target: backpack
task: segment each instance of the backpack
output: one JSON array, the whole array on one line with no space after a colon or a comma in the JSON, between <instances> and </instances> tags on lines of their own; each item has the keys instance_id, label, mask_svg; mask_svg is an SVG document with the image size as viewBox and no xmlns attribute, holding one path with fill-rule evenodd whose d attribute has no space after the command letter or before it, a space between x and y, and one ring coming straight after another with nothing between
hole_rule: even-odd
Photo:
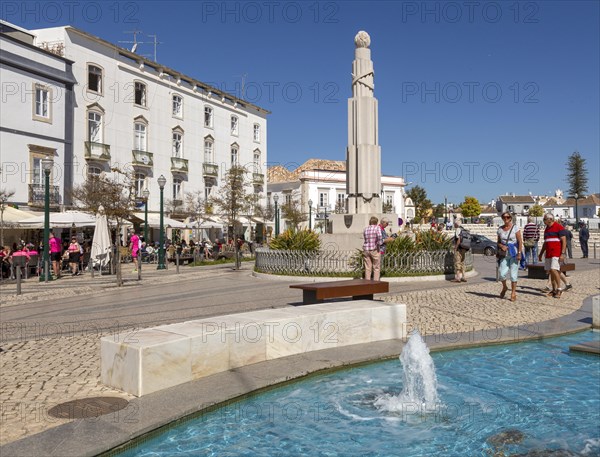
<instances>
[{"instance_id":1,"label":"backpack","mask_svg":"<svg viewBox=\"0 0 600 457\"><path fill-rule=\"evenodd\" d=\"M460 238L460 242L459 247L464 250L470 250L471 246L472 236L469 230L462 228L464 227L459 227L461 228Z\"/></svg>"}]
</instances>

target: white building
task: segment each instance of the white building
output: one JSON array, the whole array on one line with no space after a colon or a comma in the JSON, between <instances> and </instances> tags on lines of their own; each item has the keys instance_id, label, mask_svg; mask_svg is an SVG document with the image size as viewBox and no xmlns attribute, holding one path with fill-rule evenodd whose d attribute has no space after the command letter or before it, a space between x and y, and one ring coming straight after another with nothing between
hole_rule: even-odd
<instances>
[{"instance_id":1,"label":"white building","mask_svg":"<svg viewBox=\"0 0 600 457\"><path fill-rule=\"evenodd\" d=\"M50 176L50 204L54 209L64 202L64 196L69 193L72 176L70 165L73 159L73 119L74 105L73 88L76 81L72 73L72 61L35 46L33 33L0 20L0 78L2 85L2 107L0 117L0 140L1 148L0 163L1 179L0 188L15 192L10 202L18 205L23 209L41 209L44 205L44 174L42 170L42 160L47 156L54 160L54 167Z\"/></svg>"},{"instance_id":2,"label":"white building","mask_svg":"<svg viewBox=\"0 0 600 457\"><path fill-rule=\"evenodd\" d=\"M306 216L306 221L301 225L305 228L311 227L325 232L330 213L347 213L346 166L345 161L337 161L310 159L294 170L289 170L279 165L268 168L268 184L267 203L268 207L274 207L274 199L277 195L278 207L295 200L298 204L300 209ZM405 203L407 199L404 191L405 183L403 177L383 175L381 179L384 212L388 213L397 214L405 221L407 220L407 209ZM289 226L289 222L282 218L280 219L281 231ZM414 208L412 208L412 215L408 215L408 219L414 218ZM313 204L309 210L309 202ZM310 224L308 220L309 214L311 218Z\"/></svg>"},{"instance_id":3,"label":"white building","mask_svg":"<svg viewBox=\"0 0 600 457\"><path fill-rule=\"evenodd\" d=\"M61 50L64 56L73 62L73 74L77 82L74 93L73 163L65 165L65 177L70 176L72 181L65 184L65 188L83 183L88 175L109 172L112 166L133 170L139 196L145 188L150 191L149 212L159 212L159 193L157 179L162 175L166 178L165 199L172 207L183 202L187 192L208 196L218 186L232 163L247 166L254 193L264 192L265 183L264 165L267 160L267 119L268 111L210 86L202 82L73 27L67 26L30 31L35 35L35 45Z\"/></svg>"}]
</instances>

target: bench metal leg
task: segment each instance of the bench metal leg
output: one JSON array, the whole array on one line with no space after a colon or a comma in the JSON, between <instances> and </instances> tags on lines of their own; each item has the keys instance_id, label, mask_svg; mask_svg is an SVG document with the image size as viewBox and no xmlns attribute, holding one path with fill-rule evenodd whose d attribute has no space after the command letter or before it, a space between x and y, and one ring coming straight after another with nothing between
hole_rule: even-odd
<instances>
[{"instance_id":1,"label":"bench metal leg","mask_svg":"<svg viewBox=\"0 0 600 457\"><path fill-rule=\"evenodd\" d=\"M374 295L372 294L367 294L369 295L365 295L353 296L352 299L355 300L373 300Z\"/></svg>"},{"instance_id":2,"label":"bench metal leg","mask_svg":"<svg viewBox=\"0 0 600 457\"><path fill-rule=\"evenodd\" d=\"M319 301L316 296L316 291L312 290L303 290L303 304L315 304Z\"/></svg>"}]
</instances>

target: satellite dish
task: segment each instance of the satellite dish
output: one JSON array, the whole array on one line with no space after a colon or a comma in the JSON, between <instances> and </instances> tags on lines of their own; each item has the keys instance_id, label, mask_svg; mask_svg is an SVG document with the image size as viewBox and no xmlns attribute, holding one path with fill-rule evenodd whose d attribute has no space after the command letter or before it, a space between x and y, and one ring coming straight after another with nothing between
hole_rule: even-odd
<instances>
[{"instance_id":1,"label":"satellite dish","mask_svg":"<svg viewBox=\"0 0 600 457\"><path fill-rule=\"evenodd\" d=\"M136 52L137 47L138 43L135 43L132 48L131 51L132 52Z\"/></svg>"}]
</instances>

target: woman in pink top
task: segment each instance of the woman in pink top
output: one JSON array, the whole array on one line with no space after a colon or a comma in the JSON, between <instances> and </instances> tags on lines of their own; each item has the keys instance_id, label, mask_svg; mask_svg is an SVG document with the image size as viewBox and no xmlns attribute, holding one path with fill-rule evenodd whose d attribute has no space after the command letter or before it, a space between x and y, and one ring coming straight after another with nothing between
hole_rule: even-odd
<instances>
[{"instance_id":1,"label":"woman in pink top","mask_svg":"<svg viewBox=\"0 0 600 457\"><path fill-rule=\"evenodd\" d=\"M71 242L68 248L69 256L69 262L72 272L72 276L75 276L79 274L79 265L81 253L81 247L77 241L76 237L72 237Z\"/></svg>"},{"instance_id":2,"label":"woman in pink top","mask_svg":"<svg viewBox=\"0 0 600 457\"><path fill-rule=\"evenodd\" d=\"M138 264L138 255L140 248L140 239L134 230L132 233L130 240L130 245L133 263L134 263L134 272L137 272Z\"/></svg>"},{"instance_id":3,"label":"woman in pink top","mask_svg":"<svg viewBox=\"0 0 600 457\"><path fill-rule=\"evenodd\" d=\"M60 239L55 237L53 232L50 232L49 237L50 258L52 262L52 267L56 278L60 278L60 266L62 259L62 254L61 243Z\"/></svg>"}]
</instances>

